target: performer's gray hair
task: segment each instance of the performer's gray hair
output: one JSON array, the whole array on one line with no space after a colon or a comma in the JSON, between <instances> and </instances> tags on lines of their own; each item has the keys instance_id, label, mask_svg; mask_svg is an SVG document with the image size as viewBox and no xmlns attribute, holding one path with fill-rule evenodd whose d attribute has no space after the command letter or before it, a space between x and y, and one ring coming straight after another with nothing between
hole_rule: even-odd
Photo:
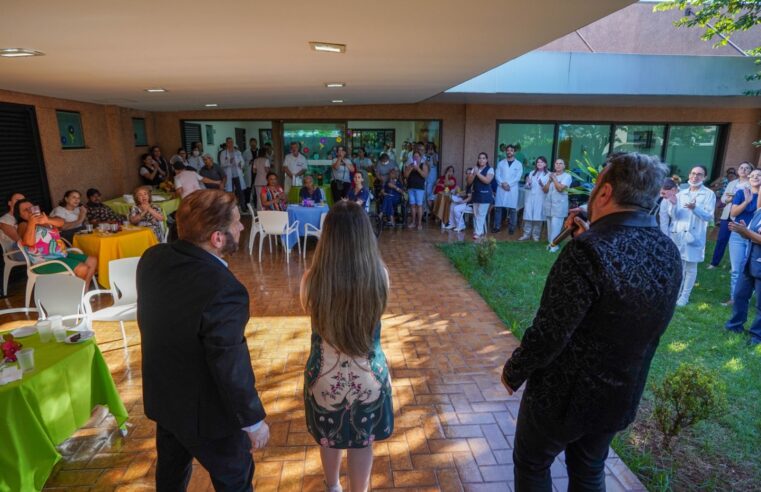
<instances>
[{"instance_id":1,"label":"performer's gray hair","mask_svg":"<svg viewBox=\"0 0 761 492\"><path fill-rule=\"evenodd\" d=\"M626 207L633 206L648 210L653 208L658 198L662 184L669 171L668 167L657 157L638 153L618 153L610 156L600 184L609 183L613 190L613 198L618 205Z\"/></svg>"}]
</instances>

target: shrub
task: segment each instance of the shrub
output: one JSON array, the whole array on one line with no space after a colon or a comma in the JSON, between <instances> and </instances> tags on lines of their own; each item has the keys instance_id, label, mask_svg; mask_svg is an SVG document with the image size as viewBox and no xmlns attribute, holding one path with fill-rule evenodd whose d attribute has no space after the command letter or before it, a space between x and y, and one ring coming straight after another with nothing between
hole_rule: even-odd
<instances>
[{"instance_id":1,"label":"shrub","mask_svg":"<svg viewBox=\"0 0 761 492\"><path fill-rule=\"evenodd\" d=\"M496 240L493 238L484 238L480 243L476 244L476 253L477 261L480 267L485 270L489 267L492 258L496 250Z\"/></svg>"},{"instance_id":2,"label":"shrub","mask_svg":"<svg viewBox=\"0 0 761 492\"><path fill-rule=\"evenodd\" d=\"M656 384L654 389L655 401L654 414L657 426L663 436L662 444L666 450L670 450L673 438L680 434L684 430L720 411L726 406L725 387L716 375L698 366L692 364L682 363L676 370L668 374L660 384Z\"/></svg>"}]
</instances>

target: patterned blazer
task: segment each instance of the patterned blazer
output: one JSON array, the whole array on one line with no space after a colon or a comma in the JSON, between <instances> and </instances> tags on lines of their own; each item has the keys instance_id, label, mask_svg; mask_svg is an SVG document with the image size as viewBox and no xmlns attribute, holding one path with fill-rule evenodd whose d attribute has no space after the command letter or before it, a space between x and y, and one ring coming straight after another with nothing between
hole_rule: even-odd
<instances>
[{"instance_id":1,"label":"patterned blazer","mask_svg":"<svg viewBox=\"0 0 761 492\"><path fill-rule=\"evenodd\" d=\"M521 343L504 366L503 374L510 388L517 389L527 380L522 408L554 428L579 430L585 432L614 432L624 428L633 421L646 381L651 361L661 336L672 318L680 285L682 271L679 251L671 240L660 232L654 217L638 210L607 215L594 222L590 230L571 241L563 250L550 271L536 316Z\"/></svg>"}]
</instances>

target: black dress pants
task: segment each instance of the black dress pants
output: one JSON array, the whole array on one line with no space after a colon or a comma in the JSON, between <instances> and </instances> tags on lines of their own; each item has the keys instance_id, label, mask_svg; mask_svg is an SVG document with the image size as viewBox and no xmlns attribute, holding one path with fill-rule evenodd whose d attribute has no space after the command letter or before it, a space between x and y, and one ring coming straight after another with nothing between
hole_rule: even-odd
<instances>
[{"instance_id":1,"label":"black dress pants","mask_svg":"<svg viewBox=\"0 0 761 492\"><path fill-rule=\"evenodd\" d=\"M541 417L531 415L526 405L522 403L519 413L513 452L515 488L516 492L552 491L552 482L550 472L550 466L560 452L565 451L565 458L569 479L568 491L605 491L605 479L604 468L610 445L615 433L595 433L585 434L581 431L567 430L552 430L554 426L542 423Z\"/></svg>"},{"instance_id":2,"label":"black dress pants","mask_svg":"<svg viewBox=\"0 0 761 492\"><path fill-rule=\"evenodd\" d=\"M250 440L244 431L231 436L215 440L203 439L199 443L186 444L170 432L157 424L156 435L157 454L156 487L157 492L174 492L185 491L190 480L192 469L192 459L195 458L209 472L215 491L242 492L252 491L252 482L254 474L254 462L250 452L251 446Z\"/></svg>"}]
</instances>

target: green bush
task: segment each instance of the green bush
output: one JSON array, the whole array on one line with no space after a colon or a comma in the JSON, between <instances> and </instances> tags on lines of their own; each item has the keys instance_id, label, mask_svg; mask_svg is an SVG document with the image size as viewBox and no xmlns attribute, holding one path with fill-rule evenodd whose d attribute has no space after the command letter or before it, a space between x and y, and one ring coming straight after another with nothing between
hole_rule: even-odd
<instances>
[{"instance_id":1,"label":"green bush","mask_svg":"<svg viewBox=\"0 0 761 492\"><path fill-rule=\"evenodd\" d=\"M662 444L666 450L670 450L673 438L677 436L685 429L721 411L726 407L726 390L723 384L715 374L693 364L682 363L676 370L666 375L661 384L655 384L653 390L655 397L654 414L657 426L663 437Z\"/></svg>"},{"instance_id":2,"label":"green bush","mask_svg":"<svg viewBox=\"0 0 761 492\"><path fill-rule=\"evenodd\" d=\"M488 269L492 259L496 250L496 240L493 238L484 238L480 243L476 244L476 252L477 262L481 268L485 270Z\"/></svg>"}]
</instances>

